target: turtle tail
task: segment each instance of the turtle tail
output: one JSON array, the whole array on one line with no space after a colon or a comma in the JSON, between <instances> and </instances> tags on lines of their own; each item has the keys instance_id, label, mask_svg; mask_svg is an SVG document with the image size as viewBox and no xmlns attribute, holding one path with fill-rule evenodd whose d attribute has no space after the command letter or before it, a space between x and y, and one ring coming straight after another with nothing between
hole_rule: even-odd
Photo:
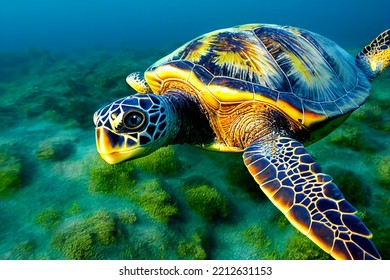
<instances>
[{"instance_id":1,"label":"turtle tail","mask_svg":"<svg viewBox=\"0 0 390 280\"><path fill-rule=\"evenodd\" d=\"M356 58L357 64L364 72L370 80L372 80L384 71L386 67L390 64L390 29L388 29L375 38L370 44L363 48L363 50L357 54Z\"/></svg>"}]
</instances>

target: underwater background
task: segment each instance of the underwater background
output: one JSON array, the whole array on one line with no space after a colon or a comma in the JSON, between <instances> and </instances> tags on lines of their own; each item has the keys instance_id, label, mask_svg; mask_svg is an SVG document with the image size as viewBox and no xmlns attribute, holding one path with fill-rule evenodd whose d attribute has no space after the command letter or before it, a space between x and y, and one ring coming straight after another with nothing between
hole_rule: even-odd
<instances>
[{"instance_id":1,"label":"underwater background","mask_svg":"<svg viewBox=\"0 0 390 280\"><path fill-rule=\"evenodd\" d=\"M380 33L390 27L390 1L386 0L270 1L191 1L69 0L65 1L43 0L0 0L0 259L327 259L331 258L295 229L262 193L245 168L240 154L227 154L210 152L186 145L163 148L148 157L112 166L100 159L95 147L93 113L103 105L134 92L124 81L130 72L144 70L154 62L189 40L211 30L247 23L272 23L302 27L321 34L333 40L354 55ZM358 214L374 234L373 241L384 259L390 259L390 73L388 69L373 82L371 95L363 106L354 112L345 123L327 137L307 148L325 172L331 175L348 200L359 210Z\"/></svg>"}]
</instances>

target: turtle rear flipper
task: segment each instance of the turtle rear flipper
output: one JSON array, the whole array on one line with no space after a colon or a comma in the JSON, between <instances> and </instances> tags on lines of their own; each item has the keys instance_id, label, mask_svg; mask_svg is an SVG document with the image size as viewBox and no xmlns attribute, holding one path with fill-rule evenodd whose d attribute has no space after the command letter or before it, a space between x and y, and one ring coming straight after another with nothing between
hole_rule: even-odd
<instances>
[{"instance_id":1,"label":"turtle rear flipper","mask_svg":"<svg viewBox=\"0 0 390 280\"><path fill-rule=\"evenodd\" d=\"M336 259L381 259L380 255L370 239L372 235L359 217L355 215L356 210L344 197L329 175L321 173L319 166L308 153L302 144L293 139L284 136L257 141L245 149L243 157L248 169L260 187L277 208L281 211L294 226L329 254Z\"/></svg>"},{"instance_id":2,"label":"turtle rear flipper","mask_svg":"<svg viewBox=\"0 0 390 280\"><path fill-rule=\"evenodd\" d=\"M379 35L356 56L356 61L359 66L369 78L371 80L378 76L390 63L390 28Z\"/></svg>"}]
</instances>

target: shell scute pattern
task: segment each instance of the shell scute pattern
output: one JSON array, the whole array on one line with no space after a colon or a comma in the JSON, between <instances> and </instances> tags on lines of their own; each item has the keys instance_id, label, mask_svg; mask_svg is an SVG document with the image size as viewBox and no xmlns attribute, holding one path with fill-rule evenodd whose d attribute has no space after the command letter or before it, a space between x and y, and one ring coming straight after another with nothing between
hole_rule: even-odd
<instances>
[{"instance_id":1,"label":"shell scute pattern","mask_svg":"<svg viewBox=\"0 0 390 280\"><path fill-rule=\"evenodd\" d=\"M219 103L230 102L240 102L251 99L268 102L278 107L296 120L307 126L327 118L332 119L349 112L355 109L363 103L367 96L370 88L370 83L361 70L356 67L354 59L333 42L317 34L305 30L287 26L283 27L272 25L247 25L215 31L196 38L157 62L148 69L145 76L147 80L155 71L160 80L157 82L150 78L150 85L156 93L163 94L160 87L164 80L178 78L192 85L201 92L213 95ZM167 71L166 65L170 66L171 70ZM206 101L213 100L206 97Z\"/></svg>"},{"instance_id":2,"label":"shell scute pattern","mask_svg":"<svg viewBox=\"0 0 390 280\"><path fill-rule=\"evenodd\" d=\"M202 84L207 85L212 81L214 77L212 73L203 67L195 64L192 70L193 74L195 74L199 79L202 83Z\"/></svg>"},{"instance_id":3,"label":"shell scute pattern","mask_svg":"<svg viewBox=\"0 0 390 280\"><path fill-rule=\"evenodd\" d=\"M357 86L358 82L358 72L356 71L355 62L354 58L332 41L324 37L314 33L304 30L300 29L299 32L300 36L306 40L315 47L317 51L321 54L325 61L329 66L335 73L337 77L341 82L347 92L351 91ZM291 27L289 25L288 30L297 30L297 28ZM334 54L331 56L328 54Z\"/></svg>"}]
</instances>

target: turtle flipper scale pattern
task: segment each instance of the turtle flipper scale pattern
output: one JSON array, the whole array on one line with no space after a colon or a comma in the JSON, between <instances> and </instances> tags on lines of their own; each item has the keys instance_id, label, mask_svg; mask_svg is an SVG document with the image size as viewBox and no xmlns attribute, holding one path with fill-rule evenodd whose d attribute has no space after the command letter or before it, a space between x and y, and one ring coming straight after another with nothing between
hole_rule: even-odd
<instances>
[{"instance_id":1,"label":"turtle flipper scale pattern","mask_svg":"<svg viewBox=\"0 0 390 280\"><path fill-rule=\"evenodd\" d=\"M356 210L344 197L329 175L322 173L319 166L308 153L302 144L293 139L285 137L277 137L255 142L246 148L243 156L245 164L254 178L269 198L294 226L329 254L336 259L380 259L380 255L371 241L372 234L363 223L355 214Z\"/></svg>"}]
</instances>

